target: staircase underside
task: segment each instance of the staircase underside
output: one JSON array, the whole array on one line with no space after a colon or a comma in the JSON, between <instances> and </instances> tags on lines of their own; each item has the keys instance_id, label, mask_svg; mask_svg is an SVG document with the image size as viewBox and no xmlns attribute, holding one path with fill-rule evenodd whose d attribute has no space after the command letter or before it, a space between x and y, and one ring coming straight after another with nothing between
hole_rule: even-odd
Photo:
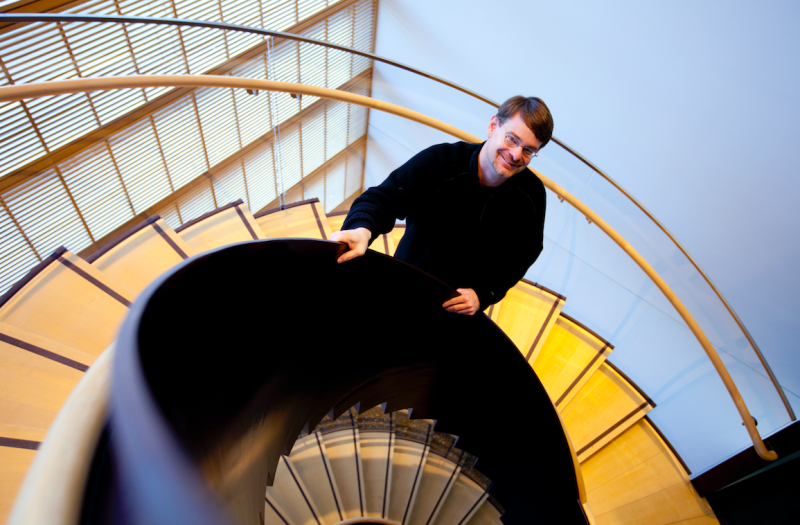
<instances>
[{"instance_id":1,"label":"staircase underside","mask_svg":"<svg viewBox=\"0 0 800 525\"><path fill-rule=\"evenodd\" d=\"M68 393L111 340L132 299L141 293L150 298L144 325L149 327L154 361L143 358L144 374L175 435L170 438L211 481L220 501L242 503L241 479L226 478L253 424L263 428L264 415L241 400L259 393L258 381L290 374L302 399L314 399L287 412L261 407L279 422L279 435L270 434L268 451L260 448L261 468L245 468L254 486L280 481L277 470L294 458L293 441L328 416L337 417L356 405L363 411L382 403L387 412L411 408L413 421L437 420L436 432L461 436L457 446L480 458L480 469L498 500L468 500L469 468L421 438L408 446L398 433L367 431L359 457L363 471L354 484L341 482L341 493L354 490L381 473L370 453L397 449L397 461L417 462L420 478L400 478L449 491L440 507L424 498L406 502L408 525L427 515L431 525L497 523L505 507L504 521L546 516L549 507L563 510L553 521L566 524L572 507L576 523L585 519L575 499L571 466L545 466L562 444L547 441L541 430L559 427L557 411L566 425L584 472L589 503L598 523L717 523L709 507L694 491L681 461L645 415L655 405L619 370L606 360L614 346L561 311L567 298L531 282L521 281L504 300L473 319L444 313L440 305L452 290L428 276L429 289L417 289L409 278L419 272L379 253L392 254L404 231L401 225L377 239L367 257L346 265L308 266L296 252L302 241L262 243L257 239L285 236L326 239L341 226L343 215L324 216L317 200L252 215L240 201L211 212L174 233L158 216L135 228L86 261L64 250L41 265L0 301L2 373L25 379L6 382L0 413L1 496L8 507L45 434ZM211 256L213 270L200 272L182 261L201 251L249 241ZM335 243L310 244L306 252L321 260L339 249ZM262 492L247 497L250 517L267 511ZM193 287L156 277L177 265ZM98 453L114 460L114 431L99 443ZM470 516L458 516L454 500L477 505ZM516 361L518 380L496 368ZM452 486L433 476L449 470L455 481ZM153 279L160 280L163 291L144 290ZM222 415L221 405L237 405L233 415ZM378 517L368 502L359 515ZM533 379L538 386L532 391L517 391ZM376 376L376 362L390 367ZM70 308L53 310L51 305L66 302ZM477 483L472 494L489 494ZM524 501L529 511L518 511L517 501ZM480 339L491 332L494 343ZM89 483L106 483L95 475ZM363 493L376 494L369 483ZM512 339L501 335L492 320Z\"/></svg>"}]
</instances>

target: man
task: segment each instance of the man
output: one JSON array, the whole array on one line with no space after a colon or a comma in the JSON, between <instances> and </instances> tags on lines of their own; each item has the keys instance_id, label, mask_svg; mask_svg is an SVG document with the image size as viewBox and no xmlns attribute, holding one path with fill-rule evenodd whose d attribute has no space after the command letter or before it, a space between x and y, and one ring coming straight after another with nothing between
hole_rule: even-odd
<instances>
[{"instance_id":1,"label":"man","mask_svg":"<svg viewBox=\"0 0 800 525\"><path fill-rule=\"evenodd\" d=\"M432 146L418 154L392 173L383 183L366 191L354 202L341 230L333 234L331 239L345 243L351 248L338 259L341 263L363 255L369 245L378 235L391 231L397 219L406 219L406 232L396 250L395 257L419 267L457 289L460 295L444 303L443 307L450 312L471 315L501 300L509 289L519 281L541 252L546 200L543 183L526 167L552 137L553 121L547 106L538 98L517 96L505 101L488 125L488 139L482 144L457 143Z\"/></svg>"}]
</instances>

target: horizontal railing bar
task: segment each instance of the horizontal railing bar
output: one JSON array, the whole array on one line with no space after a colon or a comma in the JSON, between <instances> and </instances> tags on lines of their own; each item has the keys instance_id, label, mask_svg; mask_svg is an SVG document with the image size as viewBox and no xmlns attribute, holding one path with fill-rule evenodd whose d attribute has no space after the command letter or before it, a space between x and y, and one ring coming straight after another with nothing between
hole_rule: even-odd
<instances>
[{"instance_id":1,"label":"horizontal railing bar","mask_svg":"<svg viewBox=\"0 0 800 525\"><path fill-rule=\"evenodd\" d=\"M0 102L10 101L71 93L115 89L161 87L213 87L251 89L303 94L347 102L393 114L439 130L465 141L480 142L479 138L460 129L423 114L394 104L347 92L309 85L237 77L202 75L140 75L52 81L22 85L0 86ZM756 451L764 460L773 461L777 459L777 453L767 449L755 426L754 421L743 399L724 364L698 323L665 281L643 257L615 230L584 203L538 171L533 170L545 186L568 202L591 220L626 252L658 287L683 319L709 357L733 401L747 430Z\"/></svg>"},{"instance_id":2,"label":"horizontal railing bar","mask_svg":"<svg viewBox=\"0 0 800 525\"><path fill-rule=\"evenodd\" d=\"M367 52L329 42L301 36L294 34L231 23L157 17L139 17L135 16L46 13L31 13L29 14L0 14L0 23L65 22L110 23L135 23L209 28L244 32L299 41L339 50L358 55L402 69L455 89L497 108L498 103L473 91L442 78L393 60ZM796 421L796 416L782 387L756 342L730 304L695 260L666 228L636 199L614 180L579 153L554 136L552 140L610 183L636 206L673 242L700 274L726 308L750 344L768 375L779 395L792 421Z\"/></svg>"},{"instance_id":3,"label":"horizontal railing bar","mask_svg":"<svg viewBox=\"0 0 800 525\"><path fill-rule=\"evenodd\" d=\"M113 15L97 15L50 13L6 14L0 14L0 23L65 22L108 23L134 23L207 28L242 32L274 37L278 37L313 44L354 54L396 67L424 77L460 91L497 108L498 106L495 102L455 83L388 58L330 42L306 37L295 34L230 23L198 20L157 17L148 17Z\"/></svg>"}]
</instances>

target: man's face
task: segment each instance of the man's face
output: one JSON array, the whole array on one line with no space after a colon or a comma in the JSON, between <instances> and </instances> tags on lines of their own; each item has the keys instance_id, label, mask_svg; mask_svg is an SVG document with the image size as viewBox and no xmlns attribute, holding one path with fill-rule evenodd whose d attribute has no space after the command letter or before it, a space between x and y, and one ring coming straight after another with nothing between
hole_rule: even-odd
<instances>
[{"instance_id":1,"label":"man's face","mask_svg":"<svg viewBox=\"0 0 800 525\"><path fill-rule=\"evenodd\" d=\"M526 125L518 113L501 125L496 116L492 117L488 130L488 138L481 153L485 155L481 164L486 183L493 186L498 185L528 166L531 158L523 154L523 148L529 148L534 151L538 151L541 143ZM506 134L516 140L518 146L510 146L506 140Z\"/></svg>"}]
</instances>

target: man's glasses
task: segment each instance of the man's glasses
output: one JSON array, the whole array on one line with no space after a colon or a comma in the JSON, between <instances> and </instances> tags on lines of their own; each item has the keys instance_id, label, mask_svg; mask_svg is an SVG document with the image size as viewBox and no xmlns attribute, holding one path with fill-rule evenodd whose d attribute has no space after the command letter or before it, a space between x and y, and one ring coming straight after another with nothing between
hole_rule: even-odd
<instances>
[{"instance_id":1,"label":"man's glasses","mask_svg":"<svg viewBox=\"0 0 800 525\"><path fill-rule=\"evenodd\" d=\"M507 132L506 133L501 123L500 128L505 132L504 138L505 144L510 148L515 148L519 147L521 143L519 139L514 135ZM522 153L523 157L527 159L531 159L538 156L538 151L534 150L529 147L522 147Z\"/></svg>"}]
</instances>

